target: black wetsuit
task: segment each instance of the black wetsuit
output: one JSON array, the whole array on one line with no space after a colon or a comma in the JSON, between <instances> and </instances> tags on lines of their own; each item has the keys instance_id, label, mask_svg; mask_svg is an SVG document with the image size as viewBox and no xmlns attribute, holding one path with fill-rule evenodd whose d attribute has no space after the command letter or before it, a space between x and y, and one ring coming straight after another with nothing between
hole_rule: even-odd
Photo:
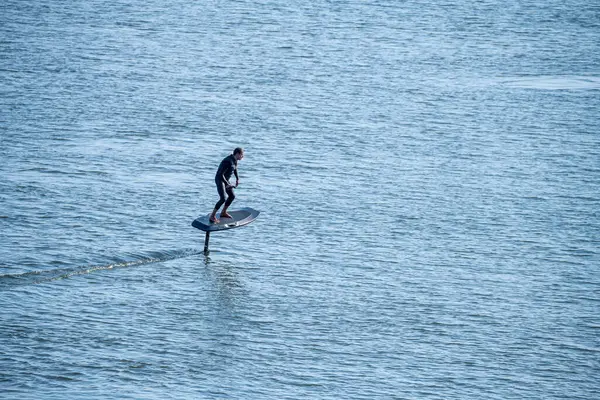
<instances>
[{"instance_id":1,"label":"black wetsuit","mask_svg":"<svg viewBox=\"0 0 600 400\"><path fill-rule=\"evenodd\" d=\"M233 172L237 180L239 178L237 168L237 161L234 155L232 154L222 160L220 164L215 177L215 181L219 195L219 200L214 207L217 211L225 202L225 208L228 208L235 198L232 186L229 181ZM224 197L227 192L228 198Z\"/></svg>"}]
</instances>

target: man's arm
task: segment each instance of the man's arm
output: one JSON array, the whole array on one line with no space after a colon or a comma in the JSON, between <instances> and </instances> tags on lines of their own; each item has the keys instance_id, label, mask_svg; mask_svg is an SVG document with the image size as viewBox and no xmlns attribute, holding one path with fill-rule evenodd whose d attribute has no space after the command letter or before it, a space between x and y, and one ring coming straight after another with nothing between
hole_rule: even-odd
<instances>
[{"instance_id":1,"label":"man's arm","mask_svg":"<svg viewBox=\"0 0 600 400\"><path fill-rule=\"evenodd\" d=\"M223 171L222 179L225 183L227 188L228 187L233 187L233 186L225 177L226 170ZM233 171L236 177L237 180L238 178L238 177L236 165L234 162L231 162L230 167Z\"/></svg>"},{"instance_id":2,"label":"man's arm","mask_svg":"<svg viewBox=\"0 0 600 400\"><path fill-rule=\"evenodd\" d=\"M221 174L221 178L222 182L224 182L226 186L227 187L231 186L231 183L225 178L224 174Z\"/></svg>"},{"instance_id":3,"label":"man's arm","mask_svg":"<svg viewBox=\"0 0 600 400\"><path fill-rule=\"evenodd\" d=\"M224 183L227 186L225 187L231 186L230 182L226 179L225 175L226 171L224 169L223 171L219 171L219 172L218 176L220 181Z\"/></svg>"}]
</instances>

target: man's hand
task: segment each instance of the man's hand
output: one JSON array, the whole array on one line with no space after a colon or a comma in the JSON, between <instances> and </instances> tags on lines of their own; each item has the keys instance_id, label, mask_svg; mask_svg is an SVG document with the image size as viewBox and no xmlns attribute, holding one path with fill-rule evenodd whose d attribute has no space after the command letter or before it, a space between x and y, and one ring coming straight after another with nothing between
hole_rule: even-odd
<instances>
[{"instance_id":1,"label":"man's hand","mask_svg":"<svg viewBox=\"0 0 600 400\"><path fill-rule=\"evenodd\" d=\"M235 188L236 186L236 189L239 184L239 179L236 179L236 183Z\"/></svg>"}]
</instances>

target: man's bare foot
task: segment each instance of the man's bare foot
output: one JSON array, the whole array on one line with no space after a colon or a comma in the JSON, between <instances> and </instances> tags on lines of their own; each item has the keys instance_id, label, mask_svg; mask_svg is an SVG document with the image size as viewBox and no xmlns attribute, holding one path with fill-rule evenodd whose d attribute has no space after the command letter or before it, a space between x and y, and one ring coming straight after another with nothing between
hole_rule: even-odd
<instances>
[{"instance_id":1,"label":"man's bare foot","mask_svg":"<svg viewBox=\"0 0 600 400\"><path fill-rule=\"evenodd\" d=\"M221 218L228 218L232 219L233 217L229 214L226 212L221 212L220 214Z\"/></svg>"},{"instance_id":2,"label":"man's bare foot","mask_svg":"<svg viewBox=\"0 0 600 400\"><path fill-rule=\"evenodd\" d=\"M215 217L210 217L209 219L210 223L218 224L220 222L219 219L218 219Z\"/></svg>"}]
</instances>

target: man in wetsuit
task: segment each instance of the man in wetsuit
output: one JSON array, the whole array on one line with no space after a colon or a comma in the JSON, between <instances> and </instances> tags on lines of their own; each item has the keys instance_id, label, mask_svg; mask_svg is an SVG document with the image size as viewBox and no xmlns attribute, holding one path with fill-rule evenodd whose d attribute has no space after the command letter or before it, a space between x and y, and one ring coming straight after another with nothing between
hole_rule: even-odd
<instances>
[{"instance_id":1,"label":"man in wetsuit","mask_svg":"<svg viewBox=\"0 0 600 400\"><path fill-rule=\"evenodd\" d=\"M237 170L237 164L244 156L244 151L242 148L238 147L228 156L222 160L216 173L215 180L219 196L219 200L216 204L214 209L209 219L211 223L219 223L219 219L216 218L216 214L221 206L225 204L220 214L221 218L232 218L230 214L227 213L227 210L235 198L233 189L239 185L239 178ZM236 178L236 183L234 187L229 181L233 172ZM228 198L224 197L227 192Z\"/></svg>"}]
</instances>

